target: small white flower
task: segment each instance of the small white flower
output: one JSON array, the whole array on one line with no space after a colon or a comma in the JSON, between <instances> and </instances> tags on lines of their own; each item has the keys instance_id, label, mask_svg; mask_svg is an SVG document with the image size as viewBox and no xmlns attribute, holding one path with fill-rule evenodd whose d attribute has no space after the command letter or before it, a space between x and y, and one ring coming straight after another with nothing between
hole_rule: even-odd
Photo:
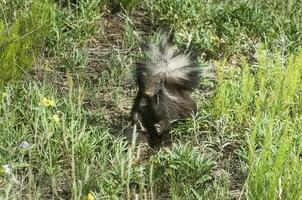
<instances>
[{"instance_id":1,"label":"small white flower","mask_svg":"<svg viewBox=\"0 0 302 200\"><path fill-rule=\"evenodd\" d=\"M22 141L20 145L20 147L23 147L21 148L26 149L30 147L30 144L26 141Z\"/></svg>"},{"instance_id":2,"label":"small white flower","mask_svg":"<svg viewBox=\"0 0 302 200\"><path fill-rule=\"evenodd\" d=\"M2 166L2 167L4 171L5 174L10 174L11 172L11 166L9 164L5 164L3 165Z\"/></svg>"}]
</instances>

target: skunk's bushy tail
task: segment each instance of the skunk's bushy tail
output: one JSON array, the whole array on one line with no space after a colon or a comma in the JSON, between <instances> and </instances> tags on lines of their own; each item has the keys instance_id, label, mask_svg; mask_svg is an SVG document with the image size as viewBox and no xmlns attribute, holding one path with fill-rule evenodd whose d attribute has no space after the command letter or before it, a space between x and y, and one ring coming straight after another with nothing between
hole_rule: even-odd
<instances>
[{"instance_id":1,"label":"skunk's bushy tail","mask_svg":"<svg viewBox=\"0 0 302 200\"><path fill-rule=\"evenodd\" d=\"M141 72L149 72L153 76L160 76L167 86L170 86L176 89L189 90L193 90L199 83L201 73L201 69L196 60L196 55L192 51L188 53L181 52L173 46L173 33L169 32L170 33L162 33L160 42L156 44L150 44L146 45L146 49L149 56L150 60L137 66L136 72L139 77Z\"/></svg>"}]
</instances>

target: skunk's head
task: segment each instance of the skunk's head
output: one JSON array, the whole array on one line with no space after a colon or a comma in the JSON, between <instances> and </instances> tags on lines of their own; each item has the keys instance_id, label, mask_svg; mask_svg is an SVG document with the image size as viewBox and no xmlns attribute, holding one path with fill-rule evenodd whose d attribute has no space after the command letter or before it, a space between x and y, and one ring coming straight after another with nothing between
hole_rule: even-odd
<instances>
[{"instance_id":1,"label":"skunk's head","mask_svg":"<svg viewBox=\"0 0 302 200\"><path fill-rule=\"evenodd\" d=\"M158 94L162 87L162 81L160 77L161 76L158 76L146 71L141 73L137 80L138 82L139 89L142 93L144 96L151 97L156 96L154 95Z\"/></svg>"}]
</instances>

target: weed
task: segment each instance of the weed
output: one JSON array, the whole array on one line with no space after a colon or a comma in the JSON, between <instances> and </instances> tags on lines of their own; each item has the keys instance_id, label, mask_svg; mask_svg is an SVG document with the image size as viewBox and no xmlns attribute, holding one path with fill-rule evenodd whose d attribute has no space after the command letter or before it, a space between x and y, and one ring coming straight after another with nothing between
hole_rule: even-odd
<instances>
[{"instance_id":1,"label":"weed","mask_svg":"<svg viewBox=\"0 0 302 200\"><path fill-rule=\"evenodd\" d=\"M302 12L297 7L302 2L291 1L285 4L281 1L253 2L244 0L240 1L226 1L222 2L216 1L202 1L194 0L192 1L146 1L147 4L155 14L156 22L161 21L159 22L171 25L178 33L182 40L186 40L190 39L200 48L206 53L208 58L213 58L215 59L225 57L229 58L237 54L250 56L254 53L255 45L260 42L265 42L268 48L281 47L286 52L292 52L297 50L301 44L301 24L300 19Z\"/></svg>"},{"instance_id":2,"label":"weed","mask_svg":"<svg viewBox=\"0 0 302 200\"><path fill-rule=\"evenodd\" d=\"M51 20L51 16L53 9L52 5L46 1L47 2L41 3L34 3L29 6L21 12L15 17L15 21L10 21L6 18L0 21L0 61L0 69L1 73L0 78L0 86L12 79L14 79L25 72L33 66L35 61L35 57L38 55L39 49L43 45L44 38L47 34L49 29L49 24ZM10 12L8 10L4 12Z\"/></svg>"}]
</instances>

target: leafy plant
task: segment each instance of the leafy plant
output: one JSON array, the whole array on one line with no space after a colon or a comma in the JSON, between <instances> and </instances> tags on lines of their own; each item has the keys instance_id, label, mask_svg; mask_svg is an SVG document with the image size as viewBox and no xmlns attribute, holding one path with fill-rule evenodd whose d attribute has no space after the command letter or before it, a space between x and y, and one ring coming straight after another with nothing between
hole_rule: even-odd
<instances>
[{"instance_id":1,"label":"leafy plant","mask_svg":"<svg viewBox=\"0 0 302 200\"><path fill-rule=\"evenodd\" d=\"M106 1L106 5L107 4L112 8L112 12L115 13L115 12L119 12L123 9L128 12L130 13L143 1L141 0L115 0L111 1Z\"/></svg>"},{"instance_id":2,"label":"leafy plant","mask_svg":"<svg viewBox=\"0 0 302 200\"><path fill-rule=\"evenodd\" d=\"M201 196L205 194L206 189L204 187L206 182L211 179L210 175L211 167L213 163L211 161L207 160L198 152L196 148L193 148L188 144L181 146L176 146L171 149L164 150L152 159L152 163L154 163L154 181L153 183L158 190L165 188L164 185L168 185L169 193L173 199L184 198L188 198L195 199L197 194Z\"/></svg>"},{"instance_id":3,"label":"leafy plant","mask_svg":"<svg viewBox=\"0 0 302 200\"><path fill-rule=\"evenodd\" d=\"M34 63L36 57L40 51L41 47L50 27L51 18L53 9L53 6L47 2L42 3L34 3L27 9L26 9L16 17L15 21L9 22L2 20L0 22L0 72L1 70L0 79L0 86L12 79L14 79L32 67Z\"/></svg>"},{"instance_id":4,"label":"leafy plant","mask_svg":"<svg viewBox=\"0 0 302 200\"><path fill-rule=\"evenodd\" d=\"M189 1L169 1L162 0L158 1L146 1L147 6L154 12L154 19L156 23L163 23L173 27L178 33L183 43L193 43L205 52L207 57L216 59L224 57L230 58L237 54L253 57L255 45L261 42L265 43L269 49L280 48L285 52L293 52L297 51L302 43L301 19L302 13L298 8L302 1L289 1L287 5L282 1L276 1L272 0L263 2L249 1L244 0L236 1L201 1L197 0Z\"/></svg>"},{"instance_id":5,"label":"leafy plant","mask_svg":"<svg viewBox=\"0 0 302 200\"><path fill-rule=\"evenodd\" d=\"M267 51L259 50L258 64L253 69L246 64L243 64L243 70L238 70L220 71L220 84L214 99L214 107L212 111L218 116L222 115L228 119L229 133L240 131L245 138L247 147L246 151L247 153L244 157L249 170L249 174L245 184L246 196L249 199L298 199L302 195L299 189L301 186L298 180L302 175L299 171L301 164L299 157L301 140L299 133L301 129L301 123L298 123L301 117L301 96L302 54L301 52L295 56L291 56L286 63L283 57L278 54L269 55Z\"/></svg>"}]
</instances>

